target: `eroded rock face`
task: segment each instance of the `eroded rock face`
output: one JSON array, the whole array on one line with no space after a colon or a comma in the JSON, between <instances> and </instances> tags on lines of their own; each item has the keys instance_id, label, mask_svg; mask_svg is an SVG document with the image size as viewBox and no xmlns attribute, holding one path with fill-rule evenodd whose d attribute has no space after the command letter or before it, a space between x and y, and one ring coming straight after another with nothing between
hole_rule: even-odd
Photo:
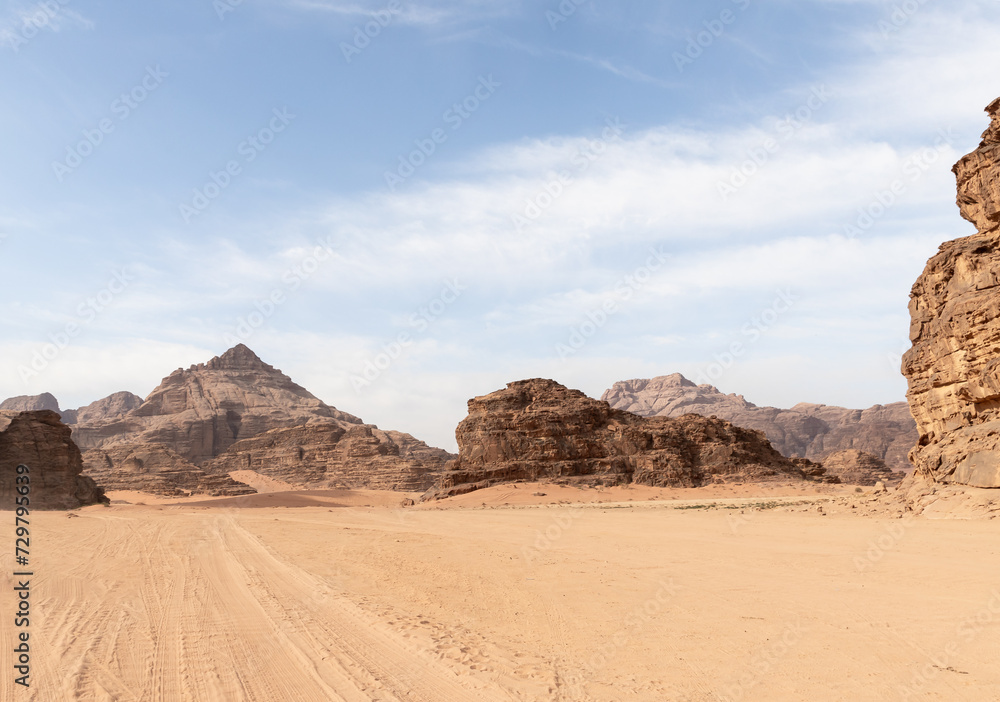
<instances>
[{"instance_id":1,"label":"eroded rock face","mask_svg":"<svg viewBox=\"0 0 1000 702\"><path fill-rule=\"evenodd\" d=\"M888 485L897 483L905 477L905 473L900 471L893 471L887 467L884 461L875 455L855 449L848 449L830 454L823 460L822 465L826 470L826 475L838 477L842 483L855 485L874 486L880 481Z\"/></svg>"},{"instance_id":2,"label":"eroded rock face","mask_svg":"<svg viewBox=\"0 0 1000 702\"><path fill-rule=\"evenodd\" d=\"M256 490L225 475L212 474L192 464L168 448L159 444L137 445L120 444L98 449L89 449L83 453L84 470L106 490L138 491L166 496L185 496L191 494L205 494L215 496L230 496L254 494Z\"/></svg>"},{"instance_id":3,"label":"eroded rock face","mask_svg":"<svg viewBox=\"0 0 1000 702\"><path fill-rule=\"evenodd\" d=\"M455 430L461 454L450 471L443 476L431 498L469 491L503 481L572 478L606 484L635 482L643 485L694 487L716 479L745 480L780 478L806 479L803 471L777 452L760 432L741 428L723 420L688 414L678 418L655 417L647 418L619 410L551 380L537 379L509 383L505 389L469 401L469 414Z\"/></svg>"},{"instance_id":4,"label":"eroded rock face","mask_svg":"<svg viewBox=\"0 0 1000 702\"><path fill-rule=\"evenodd\" d=\"M108 502L102 489L90 478L82 475L81 453L71 438L71 429L62 423L58 414L50 410L23 412L3 418L7 425L0 435L0 492L5 508L11 509L14 505L16 467L22 463L30 468L30 509L73 509L83 506Z\"/></svg>"},{"instance_id":5,"label":"eroded rock face","mask_svg":"<svg viewBox=\"0 0 1000 702\"><path fill-rule=\"evenodd\" d=\"M137 407L118 417L96 417L88 422L81 418L74 429L77 441L83 449L97 448L120 442L126 437L130 443L163 445L195 465L215 457L238 441L276 428L295 426L310 422L335 420L348 424L361 424L359 419L327 405L278 370L260 360L250 349L241 344L208 362L173 372Z\"/></svg>"},{"instance_id":6,"label":"eroded rock face","mask_svg":"<svg viewBox=\"0 0 1000 702\"><path fill-rule=\"evenodd\" d=\"M910 304L912 348L903 356L902 370L909 383L908 400L920 434L919 442L909 455L919 474L935 481L984 488L1000 488L1000 230L1000 98L987 107L991 122L978 149L962 158L953 168L957 181L957 202L962 216L977 227L977 234L944 243L930 260L911 290Z\"/></svg>"},{"instance_id":7,"label":"eroded rock face","mask_svg":"<svg viewBox=\"0 0 1000 702\"><path fill-rule=\"evenodd\" d=\"M444 464L455 456L426 445L408 434L381 430L327 405L278 370L260 360L248 347L239 345L206 363L172 373L144 401L130 393L120 393L78 410L74 434L85 449L85 470L110 489L137 490L166 495L197 493L235 495L254 490L227 477L229 471L250 469L303 488L343 486L361 488L422 490L431 485Z\"/></svg>"},{"instance_id":8,"label":"eroded rock face","mask_svg":"<svg viewBox=\"0 0 1000 702\"><path fill-rule=\"evenodd\" d=\"M9 398L0 403L0 410L19 412L48 410L60 413L59 403L56 398L51 394L46 392L39 395L31 396L20 396Z\"/></svg>"},{"instance_id":9,"label":"eroded rock face","mask_svg":"<svg viewBox=\"0 0 1000 702\"><path fill-rule=\"evenodd\" d=\"M687 413L721 417L741 427L763 431L776 449L786 457L803 457L820 463L833 452L851 449L861 450L881 458L892 469L905 470L911 467L906 456L918 437L915 423L906 402L878 405L862 410L802 402L789 409L756 406L741 395L723 393L710 384L697 385L679 373L649 379L629 380L616 383L601 396L613 407L643 416L679 417Z\"/></svg>"},{"instance_id":10,"label":"eroded rock face","mask_svg":"<svg viewBox=\"0 0 1000 702\"><path fill-rule=\"evenodd\" d=\"M88 425L111 421L119 418L143 404L143 398L130 392L122 391L113 394L76 410L66 410L63 414L63 421L68 424L83 424Z\"/></svg>"},{"instance_id":11,"label":"eroded rock face","mask_svg":"<svg viewBox=\"0 0 1000 702\"><path fill-rule=\"evenodd\" d=\"M276 429L238 442L217 458L204 464L206 470L216 473L226 473L237 470L249 470L299 486L310 488L358 488L415 491L423 491L433 485L446 463L456 457L440 449L434 449L406 434L382 431L371 425L341 425L331 422Z\"/></svg>"}]
</instances>

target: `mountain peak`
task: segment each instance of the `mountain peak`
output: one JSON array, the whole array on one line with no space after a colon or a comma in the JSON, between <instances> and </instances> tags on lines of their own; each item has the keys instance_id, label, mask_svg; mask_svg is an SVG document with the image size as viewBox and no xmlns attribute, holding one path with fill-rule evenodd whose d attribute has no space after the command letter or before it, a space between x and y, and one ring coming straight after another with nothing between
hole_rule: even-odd
<instances>
[{"instance_id":1,"label":"mountain peak","mask_svg":"<svg viewBox=\"0 0 1000 702\"><path fill-rule=\"evenodd\" d=\"M273 366L265 363L247 346L241 343L228 350L220 356L215 357L205 364L205 369L216 370L273 370Z\"/></svg>"}]
</instances>

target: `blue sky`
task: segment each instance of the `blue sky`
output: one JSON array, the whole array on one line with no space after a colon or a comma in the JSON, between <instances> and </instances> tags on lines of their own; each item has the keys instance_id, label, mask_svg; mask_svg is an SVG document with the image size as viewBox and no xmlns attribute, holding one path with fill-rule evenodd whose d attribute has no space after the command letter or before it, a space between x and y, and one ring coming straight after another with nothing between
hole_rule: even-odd
<instances>
[{"instance_id":1,"label":"blue sky","mask_svg":"<svg viewBox=\"0 0 1000 702\"><path fill-rule=\"evenodd\" d=\"M617 380L678 372L762 404L786 406L802 401L861 407L904 399L898 356L907 346L909 288L941 241L973 233L955 209L952 163L976 146L987 121L982 108L1000 94L1000 8L994 1L726 0L691 2L216 0L147 4L55 0L0 3L0 325L0 397L50 391L71 408L124 388L145 396L169 371L216 356L238 340L337 408L450 449L467 400L521 378L547 376L596 396Z\"/></svg>"}]
</instances>

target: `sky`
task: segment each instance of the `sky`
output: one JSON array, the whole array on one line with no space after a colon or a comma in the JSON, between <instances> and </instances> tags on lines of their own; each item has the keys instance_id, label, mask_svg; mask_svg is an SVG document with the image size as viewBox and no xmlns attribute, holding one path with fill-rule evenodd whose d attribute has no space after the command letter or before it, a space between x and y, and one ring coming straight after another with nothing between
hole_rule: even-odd
<instances>
[{"instance_id":1,"label":"sky","mask_svg":"<svg viewBox=\"0 0 1000 702\"><path fill-rule=\"evenodd\" d=\"M243 343L329 404L387 429L401 430L451 451L468 400L524 378L547 377L596 397L616 381L678 373L762 405L789 406L805 401L861 408L905 399L899 356L908 348L908 291L940 243L975 231L957 213L952 163L976 147L988 121L982 109L1000 94L1000 4L991 0L713 0L694 2L603 0L182 0L166 3L0 1L0 397L52 392L66 409L124 389L146 397L164 376Z\"/></svg>"}]
</instances>

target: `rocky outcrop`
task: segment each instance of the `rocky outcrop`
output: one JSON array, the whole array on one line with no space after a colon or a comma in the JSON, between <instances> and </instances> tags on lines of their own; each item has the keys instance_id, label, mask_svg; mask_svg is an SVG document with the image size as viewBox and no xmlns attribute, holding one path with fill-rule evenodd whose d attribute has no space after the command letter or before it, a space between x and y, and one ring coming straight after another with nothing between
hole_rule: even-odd
<instances>
[{"instance_id":1,"label":"rocky outcrop","mask_svg":"<svg viewBox=\"0 0 1000 702\"><path fill-rule=\"evenodd\" d=\"M0 410L18 412L47 410L56 412L58 415L61 411L57 399L51 394L46 392L39 395L31 396L20 396L9 398L0 403Z\"/></svg>"},{"instance_id":2,"label":"rocky outcrop","mask_svg":"<svg viewBox=\"0 0 1000 702\"><path fill-rule=\"evenodd\" d=\"M74 509L82 506L108 502L102 489L90 478L82 475L81 453L71 438L71 429L62 423L58 414L51 410L22 412L5 418L6 427L0 434L0 492L5 508L11 509L14 505L16 468L21 464L28 466L30 480L29 509Z\"/></svg>"},{"instance_id":3,"label":"rocky outcrop","mask_svg":"<svg viewBox=\"0 0 1000 702\"><path fill-rule=\"evenodd\" d=\"M362 424L358 418L328 406L278 370L260 360L249 348L241 344L206 363L175 371L161 382L140 406L118 417L78 422L75 428L76 440L83 449L97 448L126 440L131 444L160 444L195 464L214 458L238 441L276 428L296 426L310 422L335 420L347 424Z\"/></svg>"},{"instance_id":4,"label":"rocky outcrop","mask_svg":"<svg viewBox=\"0 0 1000 702\"><path fill-rule=\"evenodd\" d=\"M907 475L903 472L890 470L883 460L872 454L854 449L848 449L830 454L823 460L822 465L826 470L826 475L838 477L842 483L855 485L874 486L880 481L887 485L898 483Z\"/></svg>"},{"instance_id":5,"label":"rocky outcrop","mask_svg":"<svg viewBox=\"0 0 1000 702\"><path fill-rule=\"evenodd\" d=\"M313 423L303 426L276 429L239 441L218 457L204 464L205 469L215 473L248 470L298 486L312 488L358 488L415 491L424 491L432 485L449 460L456 457L440 449L434 449L406 434L382 431L371 425L349 425L345 427L335 423Z\"/></svg>"},{"instance_id":6,"label":"rocky outcrop","mask_svg":"<svg viewBox=\"0 0 1000 702\"><path fill-rule=\"evenodd\" d=\"M742 427L763 431L776 449L786 457L803 457L820 463L832 452L854 449L875 455L893 469L905 470L911 467L906 456L917 439L916 425L906 402L874 406L865 410L853 409L818 404L800 403L789 409L756 406L741 395L725 394L709 384L697 385L679 373L653 378L617 382L601 396L613 407L643 416L679 417L687 413L718 416Z\"/></svg>"},{"instance_id":7,"label":"rocky outcrop","mask_svg":"<svg viewBox=\"0 0 1000 702\"><path fill-rule=\"evenodd\" d=\"M83 453L83 464L88 475L92 477L106 490L138 491L166 496L184 496L192 494L205 494L215 496L232 496L254 494L256 490L225 475L212 474L192 464L168 448L158 444L132 446L127 444L113 446L103 449L90 449Z\"/></svg>"},{"instance_id":8,"label":"rocky outcrop","mask_svg":"<svg viewBox=\"0 0 1000 702\"><path fill-rule=\"evenodd\" d=\"M63 421L68 424L81 424L88 425L111 421L119 418L142 405L144 399L128 391L121 391L85 406L75 410L64 410L63 415Z\"/></svg>"},{"instance_id":9,"label":"rocky outcrop","mask_svg":"<svg viewBox=\"0 0 1000 702\"><path fill-rule=\"evenodd\" d=\"M952 483L982 488L1000 488L1000 98L986 107L992 121L978 148L954 165L961 216L977 227L976 234L944 243L912 287L909 307L911 348L903 357L902 370L910 385L907 395L919 432L919 443L909 454L918 474L939 483Z\"/></svg>"},{"instance_id":10,"label":"rocky outcrop","mask_svg":"<svg viewBox=\"0 0 1000 702\"><path fill-rule=\"evenodd\" d=\"M646 418L614 408L551 380L537 379L509 383L505 389L468 401L469 415L459 424L455 434L460 448L459 458L426 497L443 497L507 481L569 478L602 484L637 483L646 485L694 487L717 480L761 480L777 478L806 479L802 470L777 452L760 432L735 426L727 421L690 414L677 418L656 417Z\"/></svg>"}]
</instances>

